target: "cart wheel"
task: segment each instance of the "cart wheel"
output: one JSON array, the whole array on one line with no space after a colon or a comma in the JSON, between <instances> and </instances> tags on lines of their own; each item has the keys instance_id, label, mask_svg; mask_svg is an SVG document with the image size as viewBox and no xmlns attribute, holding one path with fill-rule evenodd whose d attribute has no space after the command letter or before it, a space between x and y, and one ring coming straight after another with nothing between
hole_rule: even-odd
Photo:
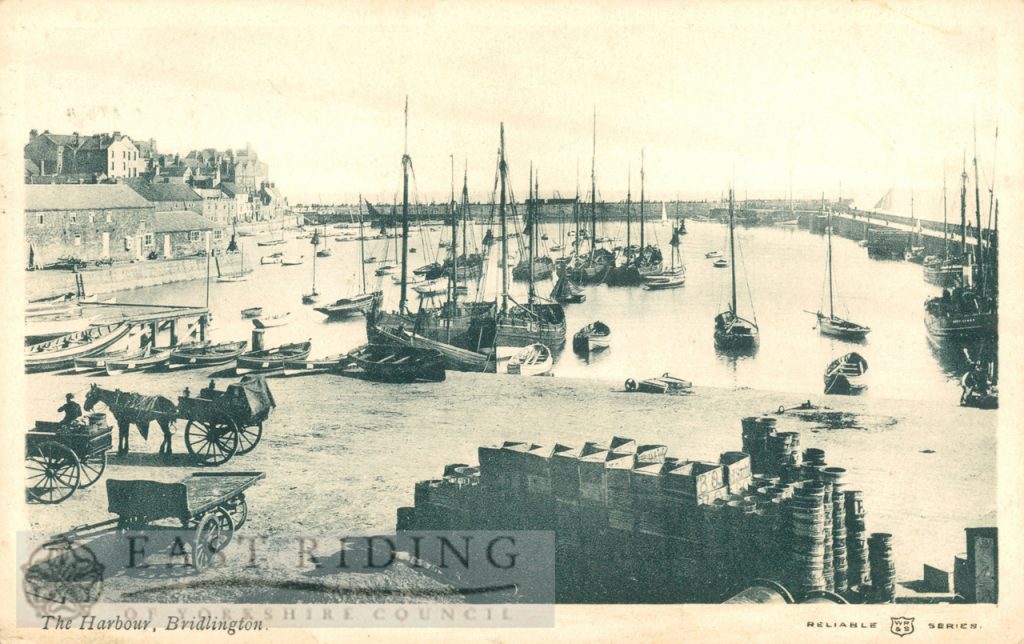
<instances>
[{"instance_id":1,"label":"cart wheel","mask_svg":"<svg viewBox=\"0 0 1024 644\"><path fill-rule=\"evenodd\" d=\"M196 528L192 548L192 562L198 573L208 567L214 555L226 546L230 540L234 529L229 514L218 508L208 513L201 518Z\"/></svg>"},{"instance_id":2,"label":"cart wheel","mask_svg":"<svg viewBox=\"0 0 1024 644\"><path fill-rule=\"evenodd\" d=\"M236 453L239 443L237 427L232 419L208 421L189 421L185 430L185 441L188 452L204 465L218 465L227 461Z\"/></svg>"},{"instance_id":3,"label":"cart wheel","mask_svg":"<svg viewBox=\"0 0 1024 644\"><path fill-rule=\"evenodd\" d=\"M236 530L240 529L246 522L248 514L247 502L243 493L222 505L230 515L235 529Z\"/></svg>"},{"instance_id":4,"label":"cart wheel","mask_svg":"<svg viewBox=\"0 0 1024 644\"><path fill-rule=\"evenodd\" d=\"M263 423L261 420L257 425L239 428L239 442L237 454L240 455L246 454L253 450L259 442L262 436L263 428Z\"/></svg>"},{"instance_id":5,"label":"cart wheel","mask_svg":"<svg viewBox=\"0 0 1024 644\"><path fill-rule=\"evenodd\" d=\"M106 466L106 451L87 456L80 461L80 477L79 488L86 488L94 484L102 475Z\"/></svg>"},{"instance_id":6,"label":"cart wheel","mask_svg":"<svg viewBox=\"0 0 1024 644\"><path fill-rule=\"evenodd\" d=\"M60 503L70 497L79 486L80 476L79 459L71 449L55 441L44 441L28 453L27 460L26 489L29 497L41 503L50 504Z\"/></svg>"}]
</instances>

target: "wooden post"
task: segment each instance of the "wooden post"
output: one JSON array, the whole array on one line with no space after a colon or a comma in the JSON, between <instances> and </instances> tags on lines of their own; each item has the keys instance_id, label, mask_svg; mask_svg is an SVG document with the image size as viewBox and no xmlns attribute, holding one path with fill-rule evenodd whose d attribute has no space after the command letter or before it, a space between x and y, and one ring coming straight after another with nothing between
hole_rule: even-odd
<instances>
[{"instance_id":1,"label":"wooden post","mask_svg":"<svg viewBox=\"0 0 1024 644\"><path fill-rule=\"evenodd\" d=\"M177 345L176 320L170 320L169 332L170 330L169 339L169 346L173 347Z\"/></svg>"},{"instance_id":2,"label":"wooden post","mask_svg":"<svg viewBox=\"0 0 1024 644\"><path fill-rule=\"evenodd\" d=\"M150 325L150 330L151 336L150 345L153 349L157 348L157 336L159 328L157 322L152 322Z\"/></svg>"},{"instance_id":3,"label":"wooden post","mask_svg":"<svg viewBox=\"0 0 1024 644\"><path fill-rule=\"evenodd\" d=\"M206 329L208 321L207 317L204 313L199 319L199 342L206 342Z\"/></svg>"}]
</instances>

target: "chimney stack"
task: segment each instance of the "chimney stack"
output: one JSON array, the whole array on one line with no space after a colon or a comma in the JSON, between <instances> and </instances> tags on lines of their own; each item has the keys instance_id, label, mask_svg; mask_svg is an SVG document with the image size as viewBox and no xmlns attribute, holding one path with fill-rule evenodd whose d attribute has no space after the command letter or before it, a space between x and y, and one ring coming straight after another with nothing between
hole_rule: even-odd
<instances>
[{"instance_id":1,"label":"chimney stack","mask_svg":"<svg viewBox=\"0 0 1024 644\"><path fill-rule=\"evenodd\" d=\"M34 129L30 129L30 140L36 138L38 135L38 130Z\"/></svg>"}]
</instances>

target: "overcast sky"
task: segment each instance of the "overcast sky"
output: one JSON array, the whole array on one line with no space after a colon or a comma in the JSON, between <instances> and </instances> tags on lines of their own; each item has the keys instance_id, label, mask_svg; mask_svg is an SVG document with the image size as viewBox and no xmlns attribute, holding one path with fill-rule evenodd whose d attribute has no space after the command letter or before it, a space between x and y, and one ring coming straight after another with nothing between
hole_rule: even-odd
<instances>
[{"instance_id":1,"label":"overcast sky","mask_svg":"<svg viewBox=\"0 0 1024 644\"><path fill-rule=\"evenodd\" d=\"M1002 205L1013 198L1020 172L1020 38L1019 5L862 3L605 3L588 9L541 2L500 10L477 4L211 4L105 4L23 5L8 23L6 62L14 62L23 83L21 126L65 133L119 130L135 138L154 138L163 152L185 152L195 147L244 147L248 141L270 166L271 178L295 201L354 199L358 193L387 201L400 189L404 99L409 95L409 143L420 200L443 199L449 191L451 154L459 175L467 162L472 198L488 199L493 185L499 123L505 122L508 157L518 199L525 197L530 160L538 169L542 195L574 193L578 166L584 194L589 186L593 110L597 111L597 183L600 197L622 199L631 167L634 194L638 193L641 148L646 150L647 198L717 198L734 177L738 197L785 197L791 184L796 196L854 196L866 208L895 185L898 210L908 210L912 190L918 215L940 219L943 165L955 200L962 150L970 155L975 114L984 186L992 180L994 128L1000 126L996 189Z\"/></svg>"}]
</instances>

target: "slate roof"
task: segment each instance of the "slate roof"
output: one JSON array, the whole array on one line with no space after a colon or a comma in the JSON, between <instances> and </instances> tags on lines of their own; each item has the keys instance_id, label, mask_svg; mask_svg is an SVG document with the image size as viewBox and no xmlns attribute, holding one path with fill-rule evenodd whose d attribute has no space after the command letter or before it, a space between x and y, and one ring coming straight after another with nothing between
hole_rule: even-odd
<instances>
[{"instance_id":1,"label":"slate roof","mask_svg":"<svg viewBox=\"0 0 1024 644\"><path fill-rule=\"evenodd\" d=\"M194 188L192 189L204 199L219 199L226 198L228 195L223 191L218 188Z\"/></svg>"},{"instance_id":2,"label":"slate roof","mask_svg":"<svg viewBox=\"0 0 1024 644\"><path fill-rule=\"evenodd\" d=\"M27 184L25 186L26 202L25 211L46 211L133 208L151 208L151 204L125 184Z\"/></svg>"},{"instance_id":3,"label":"slate roof","mask_svg":"<svg viewBox=\"0 0 1024 644\"><path fill-rule=\"evenodd\" d=\"M217 186L232 198L240 194L246 194L249 192L244 189L240 191L235 183L231 182L222 182Z\"/></svg>"},{"instance_id":4,"label":"slate roof","mask_svg":"<svg viewBox=\"0 0 1024 644\"><path fill-rule=\"evenodd\" d=\"M157 213L154 226L154 232L159 233L213 230L217 227L209 220L201 216L190 211L181 210L183 211L176 211Z\"/></svg>"},{"instance_id":5,"label":"slate roof","mask_svg":"<svg viewBox=\"0 0 1024 644\"><path fill-rule=\"evenodd\" d=\"M129 179L126 184L149 202L184 201L199 201L203 199L189 186L184 184L162 183L152 183L142 178Z\"/></svg>"}]
</instances>

